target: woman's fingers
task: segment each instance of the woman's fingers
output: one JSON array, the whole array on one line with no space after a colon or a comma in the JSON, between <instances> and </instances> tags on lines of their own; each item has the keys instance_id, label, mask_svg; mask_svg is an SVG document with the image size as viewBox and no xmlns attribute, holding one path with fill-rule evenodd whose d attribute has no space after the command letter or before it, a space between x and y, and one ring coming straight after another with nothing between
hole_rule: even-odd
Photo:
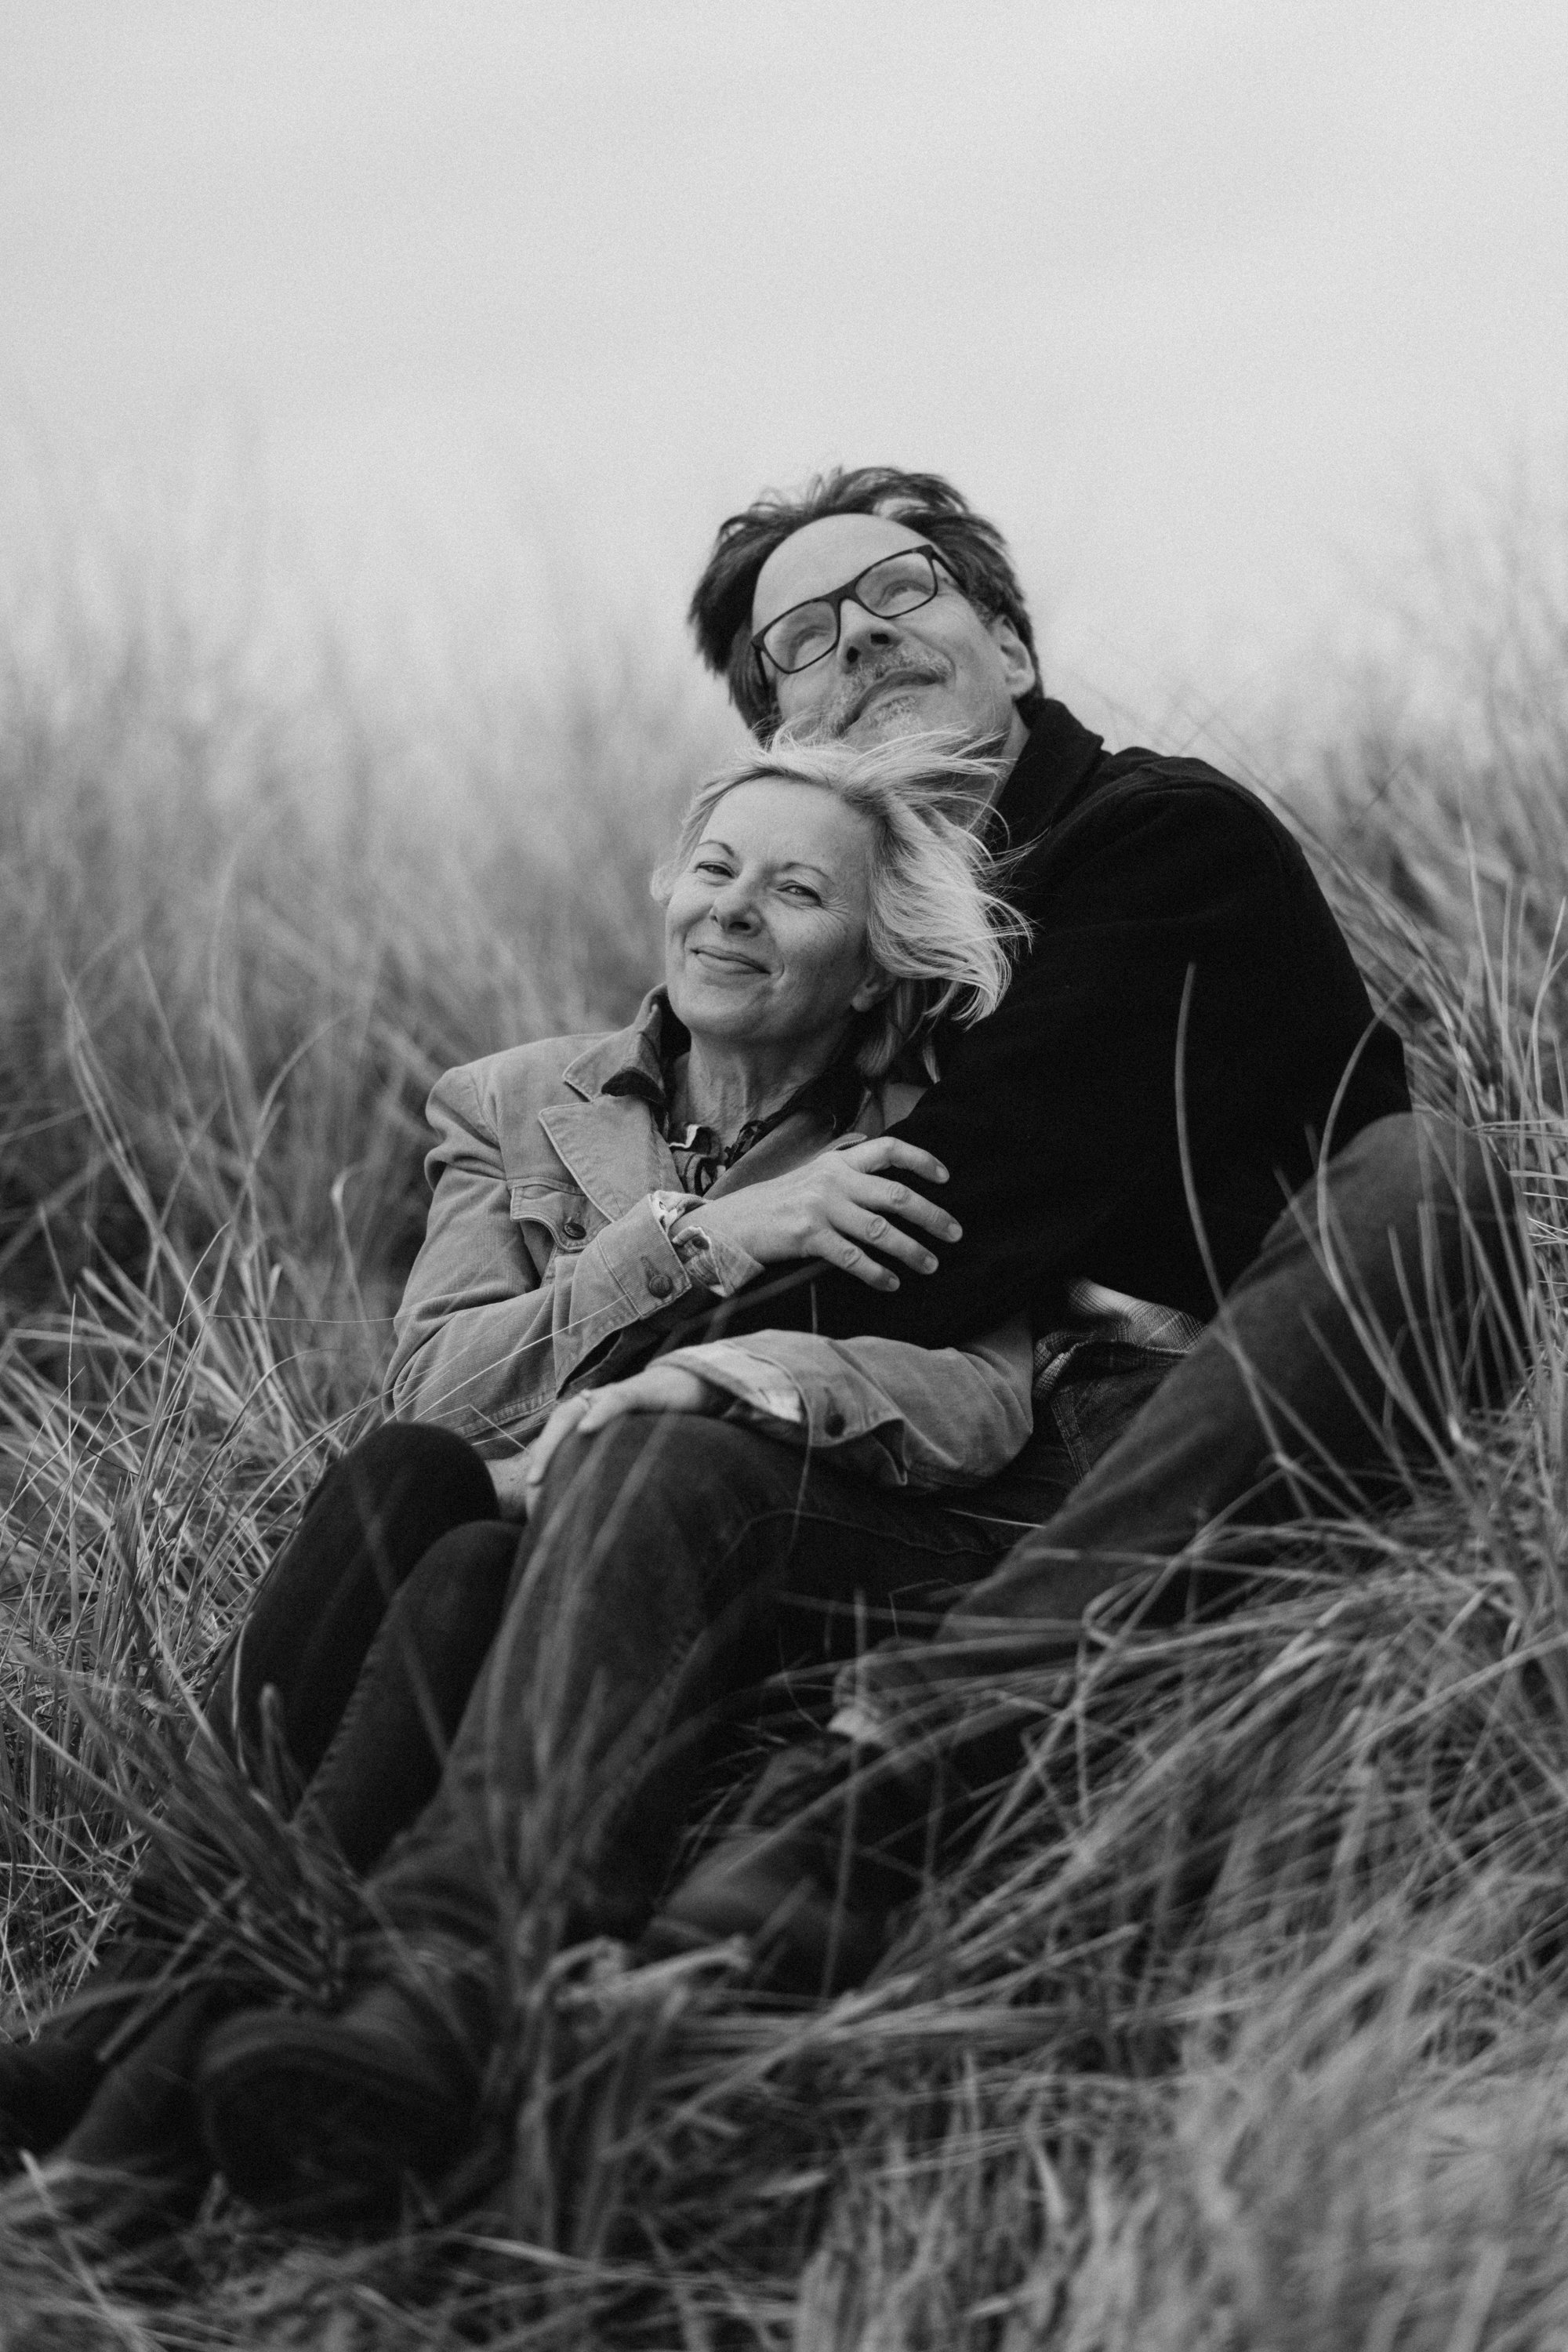
<instances>
[{"instance_id":1,"label":"woman's fingers","mask_svg":"<svg viewBox=\"0 0 1568 2352\"><path fill-rule=\"evenodd\" d=\"M950 1244L962 1238L962 1226L946 1210L901 1182L874 1176L861 1176L854 1185L854 1196L861 1207L897 1220L900 1224L917 1226L938 1241Z\"/></svg>"},{"instance_id":2,"label":"woman's fingers","mask_svg":"<svg viewBox=\"0 0 1568 2352\"><path fill-rule=\"evenodd\" d=\"M500 1515L503 1520L516 1522L527 1517L533 1490L531 1476L531 1452L489 1463Z\"/></svg>"},{"instance_id":3,"label":"woman's fingers","mask_svg":"<svg viewBox=\"0 0 1568 2352\"><path fill-rule=\"evenodd\" d=\"M896 1167L929 1182L946 1183L949 1171L932 1155L894 1136L885 1136L840 1149L852 1164L870 1172Z\"/></svg>"},{"instance_id":4,"label":"woman's fingers","mask_svg":"<svg viewBox=\"0 0 1568 2352\"><path fill-rule=\"evenodd\" d=\"M849 1240L875 1252L881 1257L894 1260L919 1274L935 1272L939 1260L920 1238L906 1234L900 1226L874 1210L857 1207L845 1213L839 1220L839 1231Z\"/></svg>"},{"instance_id":5,"label":"woman's fingers","mask_svg":"<svg viewBox=\"0 0 1568 2352\"><path fill-rule=\"evenodd\" d=\"M821 1259L882 1291L898 1287L897 1277L866 1253L868 1248L921 1274L932 1271L932 1245L946 1246L961 1238L961 1227L949 1213L900 1179L906 1175L925 1183L944 1183L948 1172L932 1155L891 1136L844 1143L786 1174L704 1202L703 1222L710 1231L746 1249L763 1265L800 1257Z\"/></svg>"},{"instance_id":6,"label":"woman's fingers","mask_svg":"<svg viewBox=\"0 0 1568 2352\"><path fill-rule=\"evenodd\" d=\"M558 1402L529 1452L522 1486L522 1499L525 1516L531 1517L551 1459L565 1437L580 1423L590 1400L583 1395Z\"/></svg>"},{"instance_id":7,"label":"woman's fingers","mask_svg":"<svg viewBox=\"0 0 1568 2352\"><path fill-rule=\"evenodd\" d=\"M572 1434L590 1435L619 1416L633 1412L715 1413L722 1408L724 1393L685 1367L655 1364L626 1380L565 1400L556 1405L525 1458L520 1474L513 1474L525 1516L531 1516L551 1462L564 1439ZM506 1496L501 1496L502 1517L516 1515L508 1511Z\"/></svg>"},{"instance_id":8,"label":"woman's fingers","mask_svg":"<svg viewBox=\"0 0 1568 2352\"><path fill-rule=\"evenodd\" d=\"M655 1364L622 1381L607 1385L592 1393L577 1429L585 1435L629 1412L704 1412L717 1411L722 1394L695 1373L683 1367Z\"/></svg>"},{"instance_id":9,"label":"woman's fingers","mask_svg":"<svg viewBox=\"0 0 1568 2352\"><path fill-rule=\"evenodd\" d=\"M893 1292L900 1287L898 1277L858 1247L844 1234L836 1231L814 1254L876 1290Z\"/></svg>"}]
</instances>

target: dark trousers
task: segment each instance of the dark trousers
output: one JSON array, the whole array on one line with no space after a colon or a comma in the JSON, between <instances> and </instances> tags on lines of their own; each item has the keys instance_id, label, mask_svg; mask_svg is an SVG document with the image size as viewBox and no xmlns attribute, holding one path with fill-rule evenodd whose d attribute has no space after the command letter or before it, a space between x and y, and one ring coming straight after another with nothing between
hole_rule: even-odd
<instances>
[{"instance_id":1,"label":"dark trousers","mask_svg":"<svg viewBox=\"0 0 1568 2352\"><path fill-rule=\"evenodd\" d=\"M647 1916L677 1853L714 1740L772 1676L790 1673L797 1727L812 1719L801 1694L819 1668L824 1719L834 1668L882 1639L929 1635L957 1596L997 1564L1014 1530L922 1496L881 1489L743 1428L695 1417L628 1415L588 1440L568 1440L552 1461L533 1540L505 1620L454 1743L438 1794L369 1885L371 1903L390 1925L411 1935L435 1927L470 1941L489 1938L512 1902L550 1904L565 1937L635 1932Z\"/></svg>"},{"instance_id":2,"label":"dark trousers","mask_svg":"<svg viewBox=\"0 0 1568 2352\"><path fill-rule=\"evenodd\" d=\"M519 1549L519 1530L499 1521L489 1474L469 1446L442 1431L394 1424L377 1431L326 1473L210 1674L205 1721L212 1739L291 1811L303 1801L357 1873L372 1869L395 1832L414 1820L437 1790L448 1744L500 1619ZM161 1847L156 1836L89 1988L32 2042L0 2046L0 2149L53 2147L76 2126L102 2083L104 2054L134 2048L70 2146L82 2161L119 2162L189 2126L186 2079L195 2039L235 1992L204 1977L199 1929L215 1895L184 1837ZM180 1988L165 1985L164 1961L181 1949ZM171 1989L184 1993L169 2012Z\"/></svg>"},{"instance_id":3,"label":"dark trousers","mask_svg":"<svg viewBox=\"0 0 1568 2352\"><path fill-rule=\"evenodd\" d=\"M290 1814L303 1802L358 1874L373 1868L395 1833L414 1820L437 1790L448 1745L502 1614L520 1540L518 1529L500 1521L488 1469L468 1444L441 1430L392 1423L374 1432L326 1471L208 1676L204 1723L215 1742ZM132 1930L182 1931L200 1890L186 1888L154 1842L129 1898Z\"/></svg>"},{"instance_id":4,"label":"dark trousers","mask_svg":"<svg viewBox=\"0 0 1568 2352\"><path fill-rule=\"evenodd\" d=\"M1447 1449L1462 1410L1502 1398L1520 1373L1524 1323L1522 1254L1511 1187L1475 1139L1406 1115L1369 1127L1288 1210L1208 1328L1047 1523L1023 1536L958 1507L879 1491L743 1431L712 1422L630 1418L561 1450L545 1487L545 1517L433 1801L372 1884L373 1899L393 1927L488 1937L504 1901L555 1900L569 1933L635 1929L669 1866L716 1707L773 1669L864 1653L856 1694L869 1728L960 1717L988 1671L1071 1656L1092 1603L1131 1576L1204 1556L1188 1549L1226 1515L1253 1529L1306 1511L1365 1510ZM1187 1583L1170 1580L1165 1612L1185 1605Z\"/></svg>"}]
</instances>

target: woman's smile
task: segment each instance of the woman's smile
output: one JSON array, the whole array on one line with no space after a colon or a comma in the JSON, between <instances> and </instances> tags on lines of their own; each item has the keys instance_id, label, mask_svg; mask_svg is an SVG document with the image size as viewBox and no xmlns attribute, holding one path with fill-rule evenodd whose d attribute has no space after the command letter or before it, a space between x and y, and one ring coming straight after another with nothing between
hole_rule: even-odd
<instances>
[{"instance_id":1,"label":"woman's smile","mask_svg":"<svg viewBox=\"0 0 1568 2352\"><path fill-rule=\"evenodd\" d=\"M693 942L688 951L713 967L719 974L733 973L747 976L764 973L768 968L760 959L746 955L743 951L714 942Z\"/></svg>"}]
</instances>

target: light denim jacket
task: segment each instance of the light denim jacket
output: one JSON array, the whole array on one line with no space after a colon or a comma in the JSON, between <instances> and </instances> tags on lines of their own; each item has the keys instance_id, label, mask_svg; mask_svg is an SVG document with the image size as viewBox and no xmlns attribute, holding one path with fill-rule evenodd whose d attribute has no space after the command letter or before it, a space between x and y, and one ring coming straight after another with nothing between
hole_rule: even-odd
<instances>
[{"instance_id":1,"label":"light denim jacket","mask_svg":"<svg viewBox=\"0 0 1568 2352\"><path fill-rule=\"evenodd\" d=\"M607 1034L552 1039L508 1050L447 1072L430 1093L427 1116L438 1138L426 1162L434 1194L424 1244L404 1292L383 1400L391 1413L453 1427L489 1456L514 1453L534 1437L559 1396L616 1374L616 1339L699 1291L655 1215L647 1196L680 1183L656 1116L662 991L652 992L629 1028ZM884 1485L930 1488L974 1483L995 1475L1030 1435L1031 1336L1021 1318L963 1349L929 1349L879 1339L831 1340L804 1332L768 1332L678 1350L663 1359L703 1372L758 1426ZM797 1167L830 1141L826 1121L799 1113L771 1132L713 1187L716 1194ZM887 1084L863 1097L855 1131L876 1135L909 1109L919 1089ZM737 1281L758 1269L741 1253L721 1271Z\"/></svg>"}]
</instances>

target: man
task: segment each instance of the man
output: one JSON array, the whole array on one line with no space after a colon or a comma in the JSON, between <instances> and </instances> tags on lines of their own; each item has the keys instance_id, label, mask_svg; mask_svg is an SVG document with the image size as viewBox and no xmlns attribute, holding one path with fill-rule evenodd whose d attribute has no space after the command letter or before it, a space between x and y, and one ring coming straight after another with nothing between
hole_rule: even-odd
<instances>
[{"instance_id":1,"label":"man","mask_svg":"<svg viewBox=\"0 0 1568 2352\"><path fill-rule=\"evenodd\" d=\"M740 1656L755 1677L779 1618L809 1584L819 1655L854 1648L843 1585L873 1552L879 1631L947 1578L959 1595L930 1642L880 1648L857 1662L853 1706L764 1779L757 1801L665 1902L648 1937L656 1950L742 1933L764 1978L800 1989L846 1982L873 1963L926 1843L932 1743L960 1750L983 1727L986 1769L1007 1753L1006 1675L1073 1655L1093 1603L1130 1578L1181 1562L1219 1512L1276 1517L1313 1486L1360 1494L1388 1463L1389 1358L1402 1357L1416 1439L1440 1432L1486 1341L1493 1377L1509 1354L1511 1202L1485 1152L1411 1116L1399 1041L1380 1024L1299 845L1258 799L1200 763L1104 749L1041 688L1027 614L998 534L938 478L863 468L758 504L725 525L692 604L700 646L760 736L784 723L852 740L943 727L990 744L1006 771L994 807L1018 855L1011 886L1035 926L1033 949L998 1012L942 1045L942 1076L896 1132L950 1172L939 1198L960 1229L929 1272L890 1271L884 1218L847 1202L811 1268L718 1308L728 1332L784 1322L952 1346L1026 1307L1037 1334L1036 1433L1017 1465L968 1501L979 1533L966 1559L920 1560L921 1528L743 1426L632 1416L557 1445L531 1533L533 1553L437 1801L367 1891L414 1969L386 1949L365 1991L335 2021L244 2017L215 2035L202 2074L208 2134L228 2170L264 2195L296 2187L294 2141L309 2137L318 2171L385 2188L401 2164L463 2144L495 2032L495 1948L517 1949L506 1906L547 1887L571 1935L636 1932L668 1864L671 1775L688 1774L704 1695L733 1696ZM719 1192L669 1229L722 1231ZM612 1378L637 1359L613 1339L595 1370ZM718 1615L730 1621L724 1680L713 1690ZM1165 1577L1154 1606L1185 1606L1186 1587Z\"/></svg>"},{"instance_id":2,"label":"man","mask_svg":"<svg viewBox=\"0 0 1568 2352\"><path fill-rule=\"evenodd\" d=\"M765 498L724 526L691 605L701 650L758 734L801 725L852 739L953 725L991 741L1009 765L995 810L1017 851L1012 890L1037 928L1033 950L998 1013L944 1048L942 1080L896 1131L952 1171L940 1199L963 1229L931 1276L871 1295L855 1276L855 1239L795 1301L769 1297L763 1316L949 1345L1024 1302L1033 1316L1048 1382L1027 1458L991 1499L1037 1524L946 1618L931 1650L882 1652L857 1668L855 1703L837 1718L867 1753L899 1749L911 1727L962 1716L985 1675L1074 1654L1088 1608L1127 1578L1174 1559L1223 1512L1276 1518L1311 1496L1362 1500L1389 1470L1395 1420L1387 1375L1399 1363L1422 1439L1446 1427L1458 1390L1497 1394L1514 1366L1520 1273L1507 1181L1474 1139L1412 1118L1400 1043L1374 1016L1347 948L1294 840L1258 799L1202 763L1132 750L1113 755L1042 690L1027 613L999 535L938 478L873 468L826 475L796 498ZM854 1791L848 1737L773 1776L753 1812L667 1905L666 1926L679 1935L773 1937L777 1972L804 1981L837 1949L868 1950L898 1875L866 1868L847 1884L864 1916L846 1928L837 1790ZM1205 1329L1185 1356L1139 1343L1171 1332L1131 1302L1155 1302ZM862 1822L919 1808L861 1787ZM1081 1305L1109 1291L1131 1296L1099 1331ZM1081 1475L1066 1501L1027 1469L1062 1473ZM1155 1608L1185 1606L1190 1584L1167 1577ZM815 1828L799 1821L814 1785L827 1792Z\"/></svg>"}]
</instances>

